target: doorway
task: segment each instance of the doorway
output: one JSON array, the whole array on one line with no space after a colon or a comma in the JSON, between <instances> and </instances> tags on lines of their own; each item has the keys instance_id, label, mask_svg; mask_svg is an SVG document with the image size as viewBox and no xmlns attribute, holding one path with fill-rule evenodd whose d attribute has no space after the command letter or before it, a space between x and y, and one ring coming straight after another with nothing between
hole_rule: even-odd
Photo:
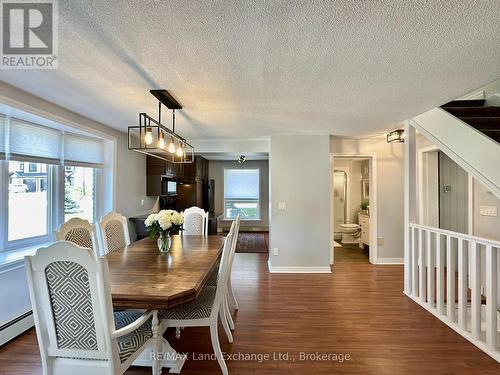
<instances>
[{"instance_id":1,"label":"doorway","mask_svg":"<svg viewBox=\"0 0 500 375\"><path fill-rule=\"evenodd\" d=\"M374 155L338 155L334 154L331 159L332 173L331 206L332 214L332 233L331 264L338 262L351 262L376 263L376 230L376 190L374 186Z\"/></svg>"},{"instance_id":2,"label":"doorway","mask_svg":"<svg viewBox=\"0 0 500 375\"><path fill-rule=\"evenodd\" d=\"M419 156L420 162L422 166L420 172L420 201L419 208L420 222L425 225L429 226L466 234L469 232L470 220L469 208L470 204L469 187L469 177L466 171L464 170L444 153L436 148L431 148L422 150Z\"/></svg>"}]
</instances>

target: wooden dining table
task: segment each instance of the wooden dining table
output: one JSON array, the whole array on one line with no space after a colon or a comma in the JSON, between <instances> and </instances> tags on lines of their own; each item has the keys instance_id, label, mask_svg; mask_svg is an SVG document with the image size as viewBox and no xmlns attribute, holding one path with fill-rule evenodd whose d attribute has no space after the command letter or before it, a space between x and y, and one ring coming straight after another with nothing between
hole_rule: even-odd
<instances>
[{"instance_id":1,"label":"wooden dining table","mask_svg":"<svg viewBox=\"0 0 500 375\"><path fill-rule=\"evenodd\" d=\"M225 237L221 236L173 235L172 240L172 247L168 253L160 253L156 241L148 238L133 243L120 250L107 254L107 258L109 269L112 299L114 308L133 309L154 309L158 310L169 309L197 298L215 267L222 252ZM174 350L166 340L162 337L162 367L169 367L171 372L179 374L185 359ZM148 345L139 358L135 361L133 365L146 366L151 366L154 355L152 355L153 347Z\"/></svg>"}]
</instances>

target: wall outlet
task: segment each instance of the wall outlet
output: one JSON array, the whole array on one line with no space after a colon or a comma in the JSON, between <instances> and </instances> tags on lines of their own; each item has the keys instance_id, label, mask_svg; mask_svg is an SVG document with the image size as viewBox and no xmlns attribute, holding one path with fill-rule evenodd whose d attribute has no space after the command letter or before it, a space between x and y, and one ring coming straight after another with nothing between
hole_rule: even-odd
<instances>
[{"instance_id":1,"label":"wall outlet","mask_svg":"<svg viewBox=\"0 0 500 375\"><path fill-rule=\"evenodd\" d=\"M379 237L377 241L377 244L380 246L384 246L384 239L383 237Z\"/></svg>"},{"instance_id":2,"label":"wall outlet","mask_svg":"<svg viewBox=\"0 0 500 375\"><path fill-rule=\"evenodd\" d=\"M285 202L279 202L278 205L278 210L286 210L287 206L287 203Z\"/></svg>"},{"instance_id":3,"label":"wall outlet","mask_svg":"<svg viewBox=\"0 0 500 375\"><path fill-rule=\"evenodd\" d=\"M497 217L498 213L497 210L497 206L485 206L481 205L480 208L480 215L483 216L490 216Z\"/></svg>"},{"instance_id":4,"label":"wall outlet","mask_svg":"<svg viewBox=\"0 0 500 375\"><path fill-rule=\"evenodd\" d=\"M143 199L141 199L141 207L143 207L145 202L145 200Z\"/></svg>"},{"instance_id":5,"label":"wall outlet","mask_svg":"<svg viewBox=\"0 0 500 375\"><path fill-rule=\"evenodd\" d=\"M279 254L279 249L277 248L273 248L273 254L274 256L278 256Z\"/></svg>"}]
</instances>

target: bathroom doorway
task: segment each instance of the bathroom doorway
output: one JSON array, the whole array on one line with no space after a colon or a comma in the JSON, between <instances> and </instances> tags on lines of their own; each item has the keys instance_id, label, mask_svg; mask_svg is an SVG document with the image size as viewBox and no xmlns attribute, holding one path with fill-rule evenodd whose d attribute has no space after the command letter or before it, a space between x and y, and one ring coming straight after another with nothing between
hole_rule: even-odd
<instances>
[{"instance_id":1,"label":"bathroom doorway","mask_svg":"<svg viewBox=\"0 0 500 375\"><path fill-rule=\"evenodd\" d=\"M373 241L376 237L376 221L372 217L376 209L374 195L373 177L374 155L358 155L354 156L332 155L332 194L331 198L332 216L332 238L331 263L340 262L351 262L376 263L376 258Z\"/></svg>"}]
</instances>

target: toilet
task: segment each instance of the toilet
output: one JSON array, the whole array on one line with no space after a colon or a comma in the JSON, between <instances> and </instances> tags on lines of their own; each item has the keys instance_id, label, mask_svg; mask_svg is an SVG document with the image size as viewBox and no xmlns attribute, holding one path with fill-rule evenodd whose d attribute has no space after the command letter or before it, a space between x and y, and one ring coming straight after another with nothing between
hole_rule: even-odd
<instances>
[{"instance_id":1,"label":"toilet","mask_svg":"<svg viewBox=\"0 0 500 375\"><path fill-rule=\"evenodd\" d=\"M349 244L358 244L361 231L361 226L357 224L350 223L346 223L344 224L340 224L340 230L342 234L342 243Z\"/></svg>"}]
</instances>

